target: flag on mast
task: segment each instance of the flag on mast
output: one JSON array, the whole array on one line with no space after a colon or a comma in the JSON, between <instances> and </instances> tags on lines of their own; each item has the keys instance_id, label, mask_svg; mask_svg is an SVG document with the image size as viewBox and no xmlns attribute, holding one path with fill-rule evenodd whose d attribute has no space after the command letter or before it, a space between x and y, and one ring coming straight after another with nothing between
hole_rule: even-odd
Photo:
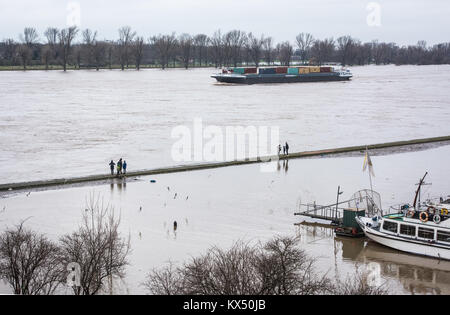
<instances>
[{"instance_id":1,"label":"flag on mast","mask_svg":"<svg viewBox=\"0 0 450 315\"><path fill-rule=\"evenodd\" d=\"M367 148L366 149L365 156L363 166L363 173L368 167L369 174L372 174L370 175L375 176L373 169L373 165Z\"/></svg>"}]
</instances>

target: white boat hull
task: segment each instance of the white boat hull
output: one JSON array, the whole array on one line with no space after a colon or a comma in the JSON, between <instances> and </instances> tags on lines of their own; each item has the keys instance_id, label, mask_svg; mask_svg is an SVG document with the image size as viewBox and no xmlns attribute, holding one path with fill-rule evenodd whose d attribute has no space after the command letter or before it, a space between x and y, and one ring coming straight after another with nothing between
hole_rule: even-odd
<instances>
[{"instance_id":1,"label":"white boat hull","mask_svg":"<svg viewBox=\"0 0 450 315\"><path fill-rule=\"evenodd\" d=\"M426 243L419 240L409 239L402 238L395 235L388 235L380 232L368 226L366 226L364 221L359 218L358 217L357 221L367 237L373 241L385 246L401 251L407 252L413 254L431 257L441 259L450 260L450 248L443 246L439 246L438 244Z\"/></svg>"}]
</instances>

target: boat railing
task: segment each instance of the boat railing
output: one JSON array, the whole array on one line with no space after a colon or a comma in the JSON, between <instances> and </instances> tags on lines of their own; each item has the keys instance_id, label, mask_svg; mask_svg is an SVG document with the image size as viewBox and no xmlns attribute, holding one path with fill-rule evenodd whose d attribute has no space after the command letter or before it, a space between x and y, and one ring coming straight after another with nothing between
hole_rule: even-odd
<instances>
[{"instance_id":1,"label":"boat railing","mask_svg":"<svg viewBox=\"0 0 450 315\"><path fill-rule=\"evenodd\" d=\"M309 217L317 219L329 220L335 223L340 223L343 218L343 213L345 209L348 209L348 207L342 205L346 205L352 200L347 200L336 203L327 205L317 205L316 202L303 204L301 202L298 206L298 212L294 213L296 215L300 215Z\"/></svg>"}]
</instances>

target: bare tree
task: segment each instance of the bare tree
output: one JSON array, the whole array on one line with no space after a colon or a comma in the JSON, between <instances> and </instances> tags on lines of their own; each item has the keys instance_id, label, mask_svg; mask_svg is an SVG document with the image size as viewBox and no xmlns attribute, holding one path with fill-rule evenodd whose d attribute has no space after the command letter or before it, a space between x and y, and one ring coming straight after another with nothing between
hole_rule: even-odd
<instances>
[{"instance_id":1,"label":"bare tree","mask_svg":"<svg viewBox=\"0 0 450 315\"><path fill-rule=\"evenodd\" d=\"M232 63L232 59L233 51L231 33L229 32L225 34L224 34L222 38L222 44L221 48L222 52L223 64L226 66L230 66Z\"/></svg>"},{"instance_id":2,"label":"bare tree","mask_svg":"<svg viewBox=\"0 0 450 315\"><path fill-rule=\"evenodd\" d=\"M147 278L143 285L150 293L158 295L182 295L185 293L185 289L181 270L176 268L172 262L169 262L168 265L163 268L159 269L154 268L150 273Z\"/></svg>"},{"instance_id":3,"label":"bare tree","mask_svg":"<svg viewBox=\"0 0 450 315\"><path fill-rule=\"evenodd\" d=\"M89 29L85 29L82 33L83 39L83 48L81 52L89 67L94 63L94 49L97 41L96 36L97 38L97 34L96 30L95 32Z\"/></svg>"},{"instance_id":4,"label":"bare tree","mask_svg":"<svg viewBox=\"0 0 450 315\"><path fill-rule=\"evenodd\" d=\"M27 65L31 57L31 49L25 44L19 44L21 45L17 46L17 53L22 63L24 71L25 70L27 70Z\"/></svg>"},{"instance_id":5,"label":"bare tree","mask_svg":"<svg viewBox=\"0 0 450 315\"><path fill-rule=\"evenodd\" d=\"M356 51L356 47L359 43L354 40L351 36L342 36L337 39L337 51L340 61L342 65L353 64L355 59Z\"/></svg>"},{"instance_id":6,"label":"bare tree","mask_svg":"<svg viewBox=\"0 0 450 315\"><path fill-rule=\"evenodd\" d=\"M135 65L137 70L140 70L140 66L142 61L144 50L144 38L138 36L133 42L132 46L134 58L135 60Z\"/></svg>"},{"instance_id":7,"label":"bare tree","mask_svg":"<svg viewBox=\"0 0 450 315\"><path fill-rule=\"evenodd\" d=\"M17 47L18 44L12 38L8 38L4 40L3 41L3 48L2 59L3 59L12 63L16 53Z\"/></svg>"},{"instance_id":8,"label":"bare tree","mask_svg":"<svg viewBox=\"0 0 450 315\"><path fill-rule=\"evenodd\" d=\"M45 66L45 70L48 70L49 68L49 64L52 59L52 54L53 56L52 50L48 45L44 45L41 50L41 59Z\"/></svg>"},{"instance_id":9,"label":"bare tree","mask_svg":"<svg viewBox=\"0 0 450 315\"><path fill-rule=\"evenodd\" d=\"M246 45L248 52L249 56L257 68L262 58L263 46L266 40L262 34L260 38L255 37L251 32L248 35L247 45Z\"/></svg>"},{"instance_id":10,"label":"bare tree","mask_svg":"<svg viewBox=\"0 0 450 315\"><path fill-rule=\"evenodd\" d=\"M273 38L271 37L267 37L264 42L263 44L264 54L264 58L267 64L269 65L274 62L274 57Z\"/></svg>"},{"instance_id":11,"label":"bare tree","mask_svg":"<svg viewBox=\"0 0 450 315\"><path fill-rule=\"evenodd\" d=\"M106 288L108 279L110 289L112 290L113 279L122 278L127 264L127 256L130 251L130 244L129 240L121 236L119 231L120 219L116 218L113 209L104 205L100 199L91 197L90 201L84 214L82 224L77 232L61 237L61 244L63 260L66 264L73 262L77 263L81 266L80 283L80 287L73 287L73 290L76 295L94 295Z\"/></svg>"},{"instance_id":12,"label":"bare tree","mask_svg":"<svg viewBox=\"0 0 450 315\"><path fill-rule=\"evenodd\" d=\"M125 64L128 69L129 65L129 50L135 36L136 36L136 32L132 31L130 26L124 26L119 29L119 39L118 43L119 49L119 58L121 66L121 69L124 70Z\"/></svg>"},{"instance_id":13,"label":"bare tree","mask_svg":"<svg viewBox=\"0 0 450 315\"><path fill-rule=\"evenodd\" d=\"M32 52L35 45L37 44L38 40L38 35L36 29L31 27L26 27L24 30L23 34L20 35L20 39L22 43L18 48L18 54L21 60L23 67L24 71L25 70L27 69L27 65L32 56Z\"/></svg>"},{"instance_id":14,"label":"bare tree","mask_svg":"<svg viewBox=\"0 0 450 315\"><path fill-rule=\"evenodd\" d=\"M313 36L309 33L301 33L296 36L296 43L298 48L300 52L300 56L303 63L305 63L307 59L310 52L311 47L314 41L314 40Z\"/></svg>"},{"instance_id":15,"label":"bare tree","mask_svg":"<svg viewBox=\"0 0 450 315\"><path fill-rule=\"evenodd\" d=\"M151 294L207 294L234 295L289 294L312 294L327 293L330 287L329 280L324 276L317 276L314 271L313 266L314 261L307 256L304 251L298 248L298 239L277 237L263 245L260 244L253 246L243 242L236 242L229 250L223 250L217 247L212 247L204 255L193 258L181 267L175 269L172 264L160 270L155 269L148 275L147 280L144 284Z\"/></svg>"},{"instance_id":16,"label":"bare tree","mask_svg":"<svg viewBox=\"0 0 450 315\"><path fill-rule=\"evenodd\" d=\"M215 31L211 39L211 47L214 63L216 68L222 66L224 62L223 36L222 35L220 30L216 30L218 31Z\"/></svg>"},{"instance_id":17,"label":"bare tree","mask_svg":"<svg viewBox=\"0 0 450 315\"><path fill-rule=\"evenodd\" d=\"M22 223L13 229L8 229L0 235L0 278L9 284L15 294L32 295L46 295L54 293L62 279L64 270L60 260L60 251L57 245L47 239L45 236L32 231L25 228Z\"/></svg>"},{"instance_id":18,"label":"bare tree","mask_svg":"<svg viewBox=\"0 0 450 315\"><path fill-rule=\"evenodd\" d=\"M115 46L113 42L107 41L105 43L106 55L107 63L110 70L112 69L114 52L116 46Z\"/></svg>"},{"instance_id":19,"label":"bare tree","mask_svg":"<svg viewBox=\"0 0 450 315\"><path fill-rule=\"evenodd\" d=\"M30 48L32 48L38 41L39 36L35 28L31 27L26 27L24 30L23 34L20 35L20 38L22 42Z\"/></svg>"},{"instance_id":20,"label":"bare tree","mask_svg":"<svg viewBox=\"0 0 450 315\"><path fill-rule=\"evenodd\" d=\"M58 35L59 41L60 55L63 66L64 71L66 71L67 67L68 60L71 52L73 40L74 40L78 32L78 30L76 26L72 26L61 30Z\"/></svg>"},{"instance_id":21,"label":"bare tree","mask_svg":"<svg viewBox=\"0 0 450 315\"><path fill-rule=\"evenodd\" d=\"M53 61L58 59L58 38L59 30L56 28L52 27L48 27L44 33L45 36L47 40L47 45L49 48L51 52L51 58ZM47 60L48 63L51 60Z\"/></svg>"},{"instance_id":22,"label":"bare tree","mask_svg":"<svg viewBox=\"0 0 450 315\"><path fill-rule=\"evenodd\" d=\"M96 40L93 45L93 60L97 71L99 71L99 67L103 65L105 61L105 57L108 47L107 43L103 41L100 41Z\"/></svg>"},{"instance_id":23,"label":"bare tree","mask_svg":"<svg viewBox=\"0 0 450 315\"><path fill-rule=\"evenodd\" d=\"M294 52L292 45L287 41L280 44L279 45L278 49L279 51L278 56L280 61L282 65L287 66L289 66Z\"/></svg>"},{"instance_id":24,"label":"bare tree","mask_svg":"<svg viewBox=\"0 0 450 315\"><path fill-rule=\"evenodd\" d=\"M321 65L322 63L330 61L332 57L334 52L335 46L333 38L329 38L329 39L320 40L316 40L313 45L311 51L318 64Z\"/></svg>"},{"instance_id":25,"label":"bare tree","mask_svg":"<svg viewBox=\"0 0 450 315\"><path fill-rule=\"evenodd\" d=\"M365 44L358 43L356 46L356 62L360 65L370 64L372 61L372 44L370 43L363 43Z\"/></svg>"},{"instance_id":26,"label":"bare tree","mask_svg":"<svg viewBox=\"0 0 450 315\"><path fill-rule=\"evenodd\" d=\"M184 33L179 36L178 41L179 46L180 50L180 58L182 62L185 69L188 69L191 58L193 42L193 38L188 34Z\"/></svg>"},{"instance_id":27,"label":"bare tree","mask_svg":"<svg viewBox=\"0 0 450 315\"><path fill-rule=\"evenodd\" d=\"M160 63L163 70L169 65L169 61L175 50L177 42L174 32L170 35L160 35L152 37L150 41L155 49Z\"/></svg>"},{"instance_id":28,"label":"bare tree","mask_svg":"<svg viewBox=\"0 0 450 315\"><path fill-rule=\"evenodd\" d=\"M202 66L202 62L203 58L207 59L207 47L210 41L208 36L204 34L199 34L194 37L194 42L193 42L197 55L200 67ZM194 67L195 65L195 58L194 60ZM207 64L206 60L204 64Z\"/></svg>"},{"instance_id":29,"label":"bare tree","mask_svg":"<svg viewBox=\"0 0 450 315\"><path fill-rule=\"evenodd\" d=\"M241 59L242 49L246 43L247 37L245 32L238 30L233 30L225 34L226 49L230 50L229 51L229 56L231 59L234 66L235 68L240 62L241 64Z\"/></svg>"}]
</instances>

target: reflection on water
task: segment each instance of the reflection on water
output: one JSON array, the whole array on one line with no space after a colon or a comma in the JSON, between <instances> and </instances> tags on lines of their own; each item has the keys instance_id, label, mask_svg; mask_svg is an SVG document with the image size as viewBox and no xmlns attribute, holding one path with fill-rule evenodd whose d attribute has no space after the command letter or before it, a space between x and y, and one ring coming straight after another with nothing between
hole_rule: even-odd
<instances>
[{"instance_id":1,"label":"reflection on water","mask_svg":"<svg viewBox=\"0 0 450 315\"><path fill-rule=\"evenodd\" d=\"M383 276L399 279L405 289L412 294L450 294L450 262L407 254L377 244L373 242L367 242L365 248L356 259L365 262L377 262L381 267L381 272Z\"/></svg>"},{"instance_id":2,"label":"reflection on water","mask_svg":"<svg viewBox=\"0 0 450 315\"><path fill-rule=\"evenodd\" d=\"M117 188L117 190L120 194L121 193L126 190L127 180L127 178L116 178L114 179L110 179L110 188L112 194Z\"/></svg>"}]
</instances>

